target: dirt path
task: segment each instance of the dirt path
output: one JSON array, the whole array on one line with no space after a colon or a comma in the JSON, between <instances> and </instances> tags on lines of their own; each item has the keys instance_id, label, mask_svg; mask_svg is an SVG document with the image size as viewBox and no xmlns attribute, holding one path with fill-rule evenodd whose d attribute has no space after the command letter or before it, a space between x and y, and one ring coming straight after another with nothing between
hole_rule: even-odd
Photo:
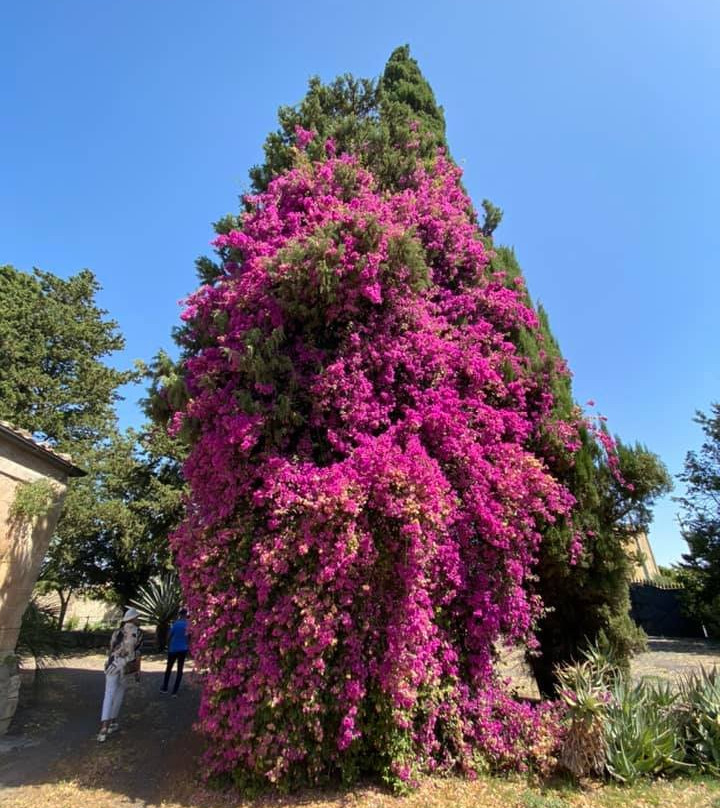
<instances>
[{"instance_id":1,"label":"dirt path","mask_svg":"<svg viewBox=\"0 0 720 808\"><path fill-rule=\"evenodd\" d=\"M159 693L165 661L160 657L146 658L140 684L129 687L120 716L120 728L104 745L97 742L100 708L104 689L103 656L90 655L63 659L61 663L41 672L38 683L26 688L21 706L9 734L3 738L0 757L0 804L18 788L57 783L73 783L78 789L103 787L124 798L119 804L143 806L160 803L174 791L176 783L188 780L203 744L191 728L197 712L199 689L190 671L186 673L177 699Z\"/></svg>"},{"instance_id":2,"label":"dirt path","mask_svg":"<svg viewBox=\"0 0 720 808\"><path fill-rule=\"evenodd\" d=\"M701 639L681 639L649 638L647 651L636 656L632 663L633 675L676 681L702 667L710 671L714 666L720 668L720 643Z\"/></svg>"}]
</instances>

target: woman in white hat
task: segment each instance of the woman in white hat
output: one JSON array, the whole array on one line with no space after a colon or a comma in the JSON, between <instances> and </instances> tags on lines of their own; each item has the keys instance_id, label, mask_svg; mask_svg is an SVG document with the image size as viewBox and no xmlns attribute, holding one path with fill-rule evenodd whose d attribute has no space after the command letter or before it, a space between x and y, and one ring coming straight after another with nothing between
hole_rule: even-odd
<instances>
[{"instance_id":1,"label":"woman in white hat","mask_svg":"<svg viewBox=\"0 0 720 808\"><path fill-rule=\"evenodd\" d=\"M105 689L101 715L101 723L98 741L103 743L110 734L118 728L117 718L123 701L127 684L127 677L134 674L139 678L141 646L144 634L139 627L139 612L133 607L126 609L119 628L114 631L110 643L110 652L105 667Z\"/></svg>"}]
</instances>

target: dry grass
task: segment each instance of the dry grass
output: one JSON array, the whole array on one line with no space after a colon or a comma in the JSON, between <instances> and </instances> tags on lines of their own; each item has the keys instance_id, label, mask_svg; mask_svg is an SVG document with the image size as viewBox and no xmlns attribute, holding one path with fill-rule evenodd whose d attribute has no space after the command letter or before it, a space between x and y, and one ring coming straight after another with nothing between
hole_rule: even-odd
<instances>
[{"instance_id":1,"label":"dry grass","mask_svg":"<svg viewBox=\"0 0 720 808\"><path fill-rule=\"evenodd\" d=\"M419 790L408 796L396 797L375 788L335 791L311 792L288 796L275 795L249 800L209 791L190 783L179 784L168 799L152 805L125 797L104 788L81 787L72 781L0 791L0 804L5 808L620 808L627 805L636 808L666 807L677 808L720 808L720 781L682 779L641 784L632 788L624 788L608 785L581 789L565 785L544 789L516 780L486 778L474 782L452 779L431 779L424 782Z\"/></svg>"}]
</instances>

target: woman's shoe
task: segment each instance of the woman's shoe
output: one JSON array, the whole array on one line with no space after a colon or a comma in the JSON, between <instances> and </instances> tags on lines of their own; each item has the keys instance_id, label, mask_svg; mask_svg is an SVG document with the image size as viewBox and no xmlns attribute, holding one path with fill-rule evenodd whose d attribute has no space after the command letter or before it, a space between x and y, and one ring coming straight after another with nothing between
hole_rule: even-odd
<instances>
[{"instance_id":1,"label":"woman's shoe","mask_svg":"<svg viewBox=\"0 0 720 808\"><path fill-rule=\"evenodd\" d=\"M107 739L108 735L108 731L106 730L101 730L97 737L97 741L101 743L104 743Z\"/></svg>"},{"instance_id":2,"label":"woman's shoe","mask_svg":"<svg viewBox=\"0 0 720 808\"><path fill-rule=\"evenodd\" d=\"M117 721L112 721L109 726L107 732L107 734L111 734L119 730L119 725Z\"/></svg>"}]
</instances>

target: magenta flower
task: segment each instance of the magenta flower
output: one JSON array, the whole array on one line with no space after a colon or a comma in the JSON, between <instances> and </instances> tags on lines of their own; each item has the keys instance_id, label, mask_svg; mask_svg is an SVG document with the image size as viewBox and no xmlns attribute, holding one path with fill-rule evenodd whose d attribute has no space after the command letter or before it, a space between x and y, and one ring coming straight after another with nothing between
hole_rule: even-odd
<instances>
[{"instance_id":1,"label":"magenta flower","mask_svg":"<svg viewBox=\"0 0 720 808\"><path fill-rule=\"evenodd\" d=\"M199 348L182 366L189 400L173 418L173 430L190 423L198 436L183 468L190 490L186 521L171 539L194 625L196 665L205 672L199 725L207 737L209 773L231 773L275 782L299 777L312 782L333 771L353 771L362 755L374 754L391 776L410 781L420 771L473 770L478 747L501 768L534 765L550 755L560 733L553 708L522 706L503 694L492 674L496 640L531 640L533 623L543 608L530 586L543 526L571 515L573 499L532 450L539 437L554 429L560 444L576 445L577 427L552 424L553 397L547 379L533 375L511 339L518 330L539 328L521 286L494 275L457 168L440 153L432 166L418 167L400 193L379 192L371 175L326 143L327 159L311 164L305 159L248 202L240 228L215 240L227 264L217 283L201 287L186 303L187 341ZM296 145L303 150L316 134L297 127ZM573 564L583 550L578 537L570 550Z\"/></svg>"}]
</instances>

